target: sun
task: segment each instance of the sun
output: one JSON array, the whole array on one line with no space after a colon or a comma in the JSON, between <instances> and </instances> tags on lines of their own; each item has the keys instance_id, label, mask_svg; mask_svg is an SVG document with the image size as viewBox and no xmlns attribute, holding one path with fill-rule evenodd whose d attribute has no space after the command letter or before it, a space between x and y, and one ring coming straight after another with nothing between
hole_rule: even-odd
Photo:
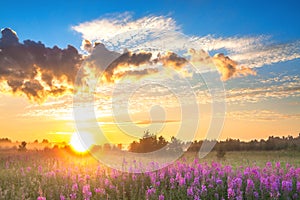
<instances>
[{"instance_id":1,"label":"sun","mask_svg":"<svg viewBox=\"0 0 300 200\"><path fill-rule=\"evenodd\" d=\"M79 153L83 153L87 152L90 148L92 146L93 142L91 135L92 134L84 133L79 135L79 134L75 132L75 133L72 134L69 144L70 144L73 150Z\"/></svg>"}]
</instances>

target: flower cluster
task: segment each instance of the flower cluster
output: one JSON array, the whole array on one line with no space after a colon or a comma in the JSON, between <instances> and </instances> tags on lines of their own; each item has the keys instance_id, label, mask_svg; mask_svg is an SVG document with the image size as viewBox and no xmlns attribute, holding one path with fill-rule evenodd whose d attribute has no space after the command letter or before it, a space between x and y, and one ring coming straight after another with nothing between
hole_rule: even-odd
<instances>
[{"instance_id":1,"label":"flower cluster","mask_svg":"<svg viewBox=\"0 0 300 200\"><path fill-rule=\"evenodd\" d=\"M86 200L101 199L144 199L148 200L155 199L163 200L168 199L257 199L300 199L300 169L289 164L278 163L274 164L267 162L263 168L255 165L234 167L215 162L209 163L203 163L197 159L191 162L181 160L174 163L157 171L138 173L126 173L105 167L98 163L91 164L87 162L72 163L61 159L54 159L35 161L30 158L23 158L16 160L5 160L2 166L8 165L9 167L0 168L1 179L3 180L0 186L0 199L35 199L40 200L55 199L59 199L63 200L68 199L82 199ZM135 162L134 166L139 166Z\"/></svg>"}]
</instances>

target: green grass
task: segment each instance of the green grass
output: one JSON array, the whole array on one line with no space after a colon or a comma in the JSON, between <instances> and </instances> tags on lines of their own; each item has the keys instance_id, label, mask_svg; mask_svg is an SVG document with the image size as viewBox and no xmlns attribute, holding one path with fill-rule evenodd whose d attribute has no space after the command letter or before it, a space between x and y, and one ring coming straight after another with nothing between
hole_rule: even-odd
<instances>
[{"instance_id":1,"label":"green grass","mask_svg":"<svg viewBox=\"0 0 300 200\"><path fill-rule=\"evenodd\" d=\"M222 159L218 159L216 155L217 153L216 151L212 151L205 157L200 159L201 162L205 162L210 163L213 161L217 161L225 165L239 166L242 165L250 166L255 164L256 165L262 167L268 162L270 162L274 164L277 162L281 162L283 164L289 163L295 166L295 167L299 167L300 165L300 152L298 151L230 151L226 152L225 157ZM186 153L183 157L188 161L192 161L196 156L197 158L197 154L193 153Z\"/></svg>"}]
</instances>

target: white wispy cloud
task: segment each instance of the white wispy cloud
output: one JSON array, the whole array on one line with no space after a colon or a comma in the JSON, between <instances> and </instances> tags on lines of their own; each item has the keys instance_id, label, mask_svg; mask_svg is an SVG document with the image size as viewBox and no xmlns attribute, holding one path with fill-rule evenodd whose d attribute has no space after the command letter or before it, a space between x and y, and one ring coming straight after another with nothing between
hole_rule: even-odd
<instances>
[{"instance_id":1,"label":"white wispy cloud","mask_svg":"<svg viewBox=\"0 0 300 200\"><path fill-rule=\"evenodd\" d=\"M173 19L169 17L159 16L149 16L145 17L135 20L133 20L130 13L125 13L117 15L113 15L110 17L98 19L91 21L82 23L78 25L72 27L73 29L82 34L84 39L87 39L92 41L97 40L101 40L105 41L110 39L118 35L126 33L132 31L137 31L151 29L162 29L175 31L179 28L176 23Z\"/></svg>"},{"instance_id":2,"label":"white wispy cloud","mask_svg":"<svg viewBox=\"0 0 300 200\"><path fill-rule=\"evenodd\" d=\"M269 83L271 82L273 84L264 85L251 88L238 88L230 89L226 90L226 100L228 103L237 104L251 103L255 103L269 99L273 98L274 99L281 99L289 97L300 97L300 80L299 76L284 76L284 79L276 79L272 78L265 80L265 81Z\"/></svg>"},{"instance_id":3,"label":"white wispy cloud","mask_svg":"<svg viewBox=\"0 0 300 200\"><path fill-rule=\"evenodd\" d=\"M100 42L111 48L115 47L117 50L122 50L122 48L127 48L138 47L138 44L141 44L149 40L149 36L161 36L162 32L175 31L179 29L176 23L173 19L169 17L159 16L149 16L145 17L135 20L134 21L129 13L122 13L124 14L115 15L106 18L102 18L82 23L78 25L72 26L72 29L82 34L82 38L93 42Z\"/></svg>"},{"instance_id":4,"label":"white wispy cloud","mask_svg":"<svg viewBox=\"0 0 300 200\"><path fill-rule=\"evenodd\" d=\"M82 38L95 42L101 42L113 50L121 51L127 48L131 50L150 50L154 51L159 49L170 50L176 52L185 51L190 48L198 49L202 49L208 52L215 51L225 51L233 60L237 61L239 65L244 65L248 67L261 67L261 66L300 58L300 41L295 41L288 43L279 44L271 40L271 36L262 35L254 36L244 36L218 37L211 35L199 36L195 35L189 36L184 34L181 28L173 18L164 16L146 16L135 20L129 12L123 14L100 18L95 20L89 21L73 26L72 29L83 35Z\"/></svg>"},{"instance_id":5,"label":"white wispy cloud","mask_svg":"<svg viewBox=\"0 0 300 200\"><path fill-rule=\"evenodd\" d=\"M269 65L275 63L287 61L292 60L299 58L300 58L300 41L295 41L295 42L283 44L276 44L268 46L254 46L251 50L251 47L248 51L242 52L237 52L231 56L231 58L237 61L241 64L247 65L249 67L260 67L264 65Z\"/></svg>"}]
</instances>

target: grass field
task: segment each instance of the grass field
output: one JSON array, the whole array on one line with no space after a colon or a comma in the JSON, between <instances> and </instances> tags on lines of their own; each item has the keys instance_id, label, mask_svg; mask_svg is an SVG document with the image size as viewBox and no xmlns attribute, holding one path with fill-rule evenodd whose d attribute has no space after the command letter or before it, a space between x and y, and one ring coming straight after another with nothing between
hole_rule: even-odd
<instances>
[{"instance_id":1,"label":"grass field","mask_svg":"<svg viewBox=\"0 0 300 200\"><path fill-rule=\"evenodd\" d=\"M274 164L279 161L283 163L289 163L297 167L300 167L300 152L298 151L232 151L226 152L224 159L219 160L216 156L216 152L213 151L208 154L205 158L201 159L201 162L207 162L209 163L213 161L217 161L223 164L224 165L230 165L234 166L245 165L250 166L254 164L261 167L265 165L267 162L271 162ZM190 161L194 159L197 154L187 153L185 157Z\"/></svg>"},{"instance_id":2,"label":"grass field","mask_svg":"<svg viewBox=\"0 0 300 200\"><path fill-rule=\"evenodd\" d=\"M184 156L173 164L158 171L137 174L131 173L126 173L109 168L98 162L90 156L76 156L65 152L41 151L16 152L2 151L0 155L0 199L37 199L41 200L48 199L151 199L269 199L298 199L300 192L300 152L281 151L247 152L227 152L224 159L216 159L216 152L211 152L205 159L195 160L195 154L189 153ZM123 156L115 154L110 158L114 159Z\"/></svg>"}]
</instances>

